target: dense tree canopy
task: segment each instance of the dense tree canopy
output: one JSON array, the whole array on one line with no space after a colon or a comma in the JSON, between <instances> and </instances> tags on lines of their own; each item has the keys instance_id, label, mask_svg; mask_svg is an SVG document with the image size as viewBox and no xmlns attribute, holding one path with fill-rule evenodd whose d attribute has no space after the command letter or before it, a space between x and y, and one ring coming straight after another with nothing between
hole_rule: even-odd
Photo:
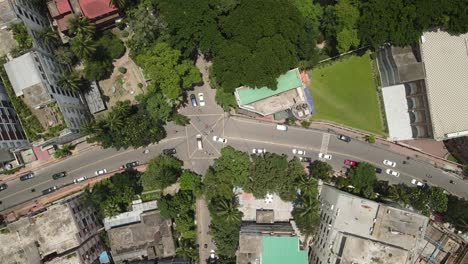
<instances>
[{"instance_id":1,"label":"dense tree canopy","mask_svg":"<svg viewBox=\"0 0 468 264\"><path fill-rule=\"evenodd\" d=\"M161 190L175 183L179 177L182 173L182 168L183 162L172 156L168 155L160 155L150 161L145 172L143 174L141 178L141 182L145 190Z\"/></svg>"},{"instance_id":2,"label":"dense tree canopy","mask_svg":"<svg viewBox=\"0 0 468 264\"><path fill-rule=\"evenodd\" d=\"M361 162L356 166L349 171L348 176L350 179L350 184L354 187L352 192L358 193L362 195L367 198L373 198L374 194L374 187L377 181L377 178L375 172L375 167L365 162Z\"/></svg>"}]
</instances>

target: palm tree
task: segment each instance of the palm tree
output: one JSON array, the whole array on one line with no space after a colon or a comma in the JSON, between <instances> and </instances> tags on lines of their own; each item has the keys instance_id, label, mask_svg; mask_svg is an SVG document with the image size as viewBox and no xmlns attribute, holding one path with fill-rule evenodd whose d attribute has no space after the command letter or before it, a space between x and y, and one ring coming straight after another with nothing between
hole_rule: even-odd
<instances>
[{"instance_id":1,"label":"palm tree","mask_svg":"<svg viewBox=\"0 0 468 264\"><path fill-rule=\"evenodd\" d=\"M125 8L126 4L126 0L110 0L109 2L109 6L112 7L114 6L115 7L119 9Z\"/></svg>"},{"instance_id":2,"label":"palm tree","mask_svg":"<svg viewBox=\"0 0 468 264\"><path fill-rule=\"evenodd\" d=\"M310 195L305 195L301 197L301 203L295 207L292 213L297 225L303 234L310 235L314 232L316 227L320 221L320 216L319 211L320 213L319 203L316 196Z\"/></svg>"},{"instance_id":3,"label":"palm tree","mask_svg":"<svg viewBox=\"0 0 468 264\"><path fill-rule=\"evenodd\" d=\"M81 36L77 36L72 40L71 45L71 49L74 54L79 58L81 59L85 59L89 58L93 55L96 50L97 46L95 42L92 40L90 36L85 37Z\"/></svg>"},{"instance_id":4,"label":"palm tree","mask_svg":"<svg viewBox=\"0 0 468 264\"><path fill-rule=\"evenodd\" d=\"M60 75L57 81L58 87L59 85L62 89L71 91L76 92L81 92L83 83L81 78L76 72L72 72L70 73L64 73Z\"/></svg>"},{"instance_id":5,"label":"palm tree","mask_svg":"<svg viewBox=\"0 0 468 264\"><path fill-rule=\"evenodd\" d=\"M409 196L405 187L400 185L390 185L389 187L388 194L387 198L391 200L396 202L402 206L404 206L408 204L409 202Z\"/></svg>"},{"instance_id":6,"label":"palm tree","mask_svg":"<svg viewBox=\"0 0 468 264\"><path fill-rule=\"evenodd\" d=\"M88 121L84 123L83 123L80 128L80 132L84 135L90 135L96 133L98 130L96 123L93 121Z\"/></svg>"},{"instance_id":7,"label":"palm tree","mask_svg":"<svg viewBox=\"0 0 468 264\"><path fill-rule=\"evenodd\" d=\"M49 44L54 45L58 43L59 42L59 38L56 32L54 31L49 27L43 27L39 32L39 38L42 40L44 44L49 45Z\"/></svg>"},{"instance_id":8,"label":"palm tree","mask_svg":"<svg viewBox=\"0 0 468 264\"><path fill-rule=\"evenodd\" d=\"M68 66L70 70L72 64L73 64L74 55L70 50L70 49L64 46L60 46L62 47L57 48L54 53L56 60L60 63Z\"/></svg>"},{"instance_id":9,"label":"palm tree","mask_svg":"<svg viewBox=\"0 0 468 264\"><path fill-rule=\"evenodd\" d=\"M110 130L120 130L123 126L124 125L123 121L120 117L120 116L113 112L111 112L108 116L106 120L106 127Z\"/></svg>"},{"instance_id":10,"label":"palm tree","mask_svg":"<svg viewBox=\"0 0 468 264\"><path fill-rule=\"evenodd\" d=\"M95 24L90 21L87 17L82 17L74 16L68 20L68 32L72 35L74 36L89 37L93 36L95 32Z\"/></svg>"},{"instance_id":11,"label":"palm tree","mask_svg":"<svg viewBox=\"0 0 468 264\"><path fill-rule=\"evenodd\" d=\"M301 190L301 194L303 195L307 195L316 196L317 194L317 180L314 178L308 175L302 175L298 180L296 184L297 188Z\"/></svg>"},{"instance_id":12,"label":"palm tree","mask_svg":"<svg viewBox=\"0 0 468 264\"><path fill-rule=\"evenodd\" d=\"M216 204L217 216L221 218L230 223L239 223L241 220L242 214L237 208L237 202L235 201L231 201L223 199L223 200L218 201L220 202Z\"/></svg>"}]
</instances>

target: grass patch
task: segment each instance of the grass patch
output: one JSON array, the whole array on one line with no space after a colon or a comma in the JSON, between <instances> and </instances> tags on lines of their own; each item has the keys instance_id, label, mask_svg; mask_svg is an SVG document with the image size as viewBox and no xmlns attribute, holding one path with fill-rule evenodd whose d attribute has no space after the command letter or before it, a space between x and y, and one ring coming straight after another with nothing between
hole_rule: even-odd
<instances>
[{"instance_id":1,"label":"grass patch","mask_svg":"<svg viewBox=\"0 0 468 264\"><path fill-rule=\"evenodd\" d=\"M450 154L447 156L447 160L458 163L458 160L451 154Z\"/></svg>"},{"instance_id":2,"label":"grass patch","mask_svg":"<svg viewBox=\"0 0 468 264\"><path fill-rule=\"evenodd\" d=\"M144 202L151 201L155 200L161 197L161 193L158 189L158 191L152 192L143 193L140 195L140 199Z\"/></svg>"},{"instance_id":3,"label":"grass patch","mask_svg":"<svg viewBox=\"0 0 468 264\"><path fill-rule=\"evenodd\" d=\"M372 74L370 57L368 53L362 56L354 56L348 57L336 62L314 68L310 73L311 80L310 91L314 100L316 112L313 116L314 119L327 120L381 135L385 134L384 129L382 125L375 86Z\"/></svg>"}]
</instances>

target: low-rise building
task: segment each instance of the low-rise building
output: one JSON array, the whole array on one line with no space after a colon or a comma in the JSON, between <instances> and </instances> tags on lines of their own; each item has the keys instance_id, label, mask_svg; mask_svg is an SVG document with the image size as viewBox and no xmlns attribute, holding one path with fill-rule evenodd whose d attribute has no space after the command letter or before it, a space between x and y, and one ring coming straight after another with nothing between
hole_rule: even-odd
<instances>
[{"instance_id":1,"label":"low-rise building","mask_svg":"<svg viewBox=\"0 0 468 264\"><path fill-rule=\"evenodd\" d=\"M257 221L257 219L264 219L264 221L277 222L289 222L292 217L293 204L290 202L286 202L282 200L278 195L274 194L268 194L266 198L262 199L258 199L253 196L253 194L245 192L240 188L235 191L239 200L239 209L243 214L242 221ZM258 218L260 214L261 218Z\"/></svg>"},{"instance_id":2,"label":"low-rise building","mask_svg":"<svg viewBox=\"0 0 468 264\"><path fill-rule=\"evenodd\" d=\"M321 190L319 199L321 204L321 216L320 225L312 242L308 261L313 264L338 263L414 263L419 255L419 244L424 238L429 219L419 214L388 206L347 193L330 186L324 185Z\"/></svg>"},{"instance_id":3,"label":"low-rise building","mask_svg":"<svg viewBox=\"0 0 468 264\"><path fill-rule=\"evenodd\" d=\"M102 227L95 211L82 205L78 196L59 201L55 204L48 207L39 214L28 216L11 223L3 229L0 235L0 256L2 256L1 262L6 264L27 263L34 264L44 263L65 264L70 263L91 264L95 262L103 248L98 235L98 230Z\"/></svg>"},{"instance_id":4,"label":"low-rise building","mask_svg":"<svg viewBox=\"0 0 468 264\"><path fill-rule=\"evenodd\" d=\"M155 201L151 202L143 203L139 200L132 203L132 211L120 214L109 218L105 218L105 228L107 231L111 247L111 255L116 264L145 259L152 260L157 259L161 259L175 256L175 245L172 234L171 228L172 224L170 219L163 219L160 214Z\"/></svg>"}]
</instances>

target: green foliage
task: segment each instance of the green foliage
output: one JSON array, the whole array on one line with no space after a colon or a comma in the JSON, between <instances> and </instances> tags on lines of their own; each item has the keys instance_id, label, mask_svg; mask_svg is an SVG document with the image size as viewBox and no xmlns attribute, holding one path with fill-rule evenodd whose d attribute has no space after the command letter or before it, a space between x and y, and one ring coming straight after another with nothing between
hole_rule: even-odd
<instances>
[{"instance_id":1,"label":"green foliage","mask_svg":"<svg viewBox=\"0 0 468 264\"><path fill-rule=\"evenodd\" d=\"M202 192L201 176L193 172L188 170L184 170L181 175L179 180L180 184L180 189L183 191L191 191L197 196L199 196Z\"/></svg>"},{"instance_id":2,"label":"green foliage","mask_svg":"<svg viewBox=\"0 0 468 264\"><path fill-rule=\"evenodd\" d=\"M292 214L296 224L302 234L307 235L312 235L314 232L320 221L320 204L317 198L317 186L316 181L313 188L316 192L304 195L303 195L294 207Z\"/></svg>"},{"instance_id":3,"label":"green foliage","mask_svg":"<svg viewBox=\"0 0 468 264\"><path fill-rule=\"evenodd\" d=\"M367 198L373 198L375 195L374 191L374 187L377 181L377 178L375 172L375 167L369 164L364 162L360 162L357 166L351 168L347 176L350 178L350 184L354 187L353 192L357 193Z\"/></svg>"},{"instance_id":4,"label":"green foliage","mask_svg":"<svg viewBox=\"0 0 468 264\"><path fill-rule=\"evenodd\" d=\"M155 92L150 92L143 96L138 97L137 99L140 103L140 108L145 109L149 116L156 122L161 121L165 122L169 120L174 113L172 108L167 99L163 94Z\"/></svg>"},{"instance_id":5,"label":"green foliage","mask_svg":"<svg viewBox=\"0 0 468 264\"><path fill-rule=\"evenodd\" d=\"M127 211L129 206L135 195L141 193L141 187L139 183L139 173L135 171L124 171L126 172L116 174L112 177L99 182L91 188L86 188L83 195L82 200L83 204L87 206L91 206L95 208L101 216L108 217Z\"/></svg>"},{"instance_id":6,"label":"green foliage","mask_svg":"<svg viewBox=\"0 0 468 264\"><path fill-rule=\"evenodd\" d=\"M453 224L457 230L464 232L468 232L468 202L464 199L459 198L455 196L448 196L448 203L447 210L444 215L445 220Z\"/></svg>"},{"instance_id":7,"label":"green foliage","mask_svg":"<svg viewBox=\"0 0 468 264\"><path fill-rule=\"evenodd\" d=\"M162 42L155 45L153 48L144 50L136 59L136 62L142 67L147 78L151 79L149 90L154 91L160 90L164 95L170 99L176 99L180 94L182 89L186 89L191 88L193 84L201 82L201 78L197 68L193 64L191 61L181 59L180 51L173 49L167 44Z\"/></svg>"},{"instance_id":8,"label":"green foliage","mask_svg":"<svg viewBox=\"0 0 468 264\"><path fill-rule=\"evenodd\" d=\"M144 190L162 190L167 187L175 183L179 177L182 173L182 168L183 162L172 156L168 155L160 155L150 161L144 174L142 175L141 180Z\"/></svg>"},{"instance_id":9,"label":"green foliage","mask_svg":"<svg viewBox=\"0 0 468 264\"><path fill-rule=\"evenodd\" d=\"M72 65L76 58L75 57L73 52L71 52L70 48L65 46L61 46L54 51L55 59L60 63L66 65Z\"/></svg>"},{"instance_id":10,"label":"green foliage","mask_svg":"<svg viewBox=\"0 0 468 264\"><path fill-rule=\"evenodd\" d=\"M56 149L53 155L54 157L54 158L58 159L72 155L71 149L71 145L69 144L65 144L67 145L64 145L60 148Z\"/></svg>"},{"instance_id":11,"label":"green foliage","mask_svg":"<svg viewBox=\"0 0 468 264\"><path fill-rule=\"evenodd\" d=\"M224 110L224 111L229 112L231 108L233 108L237 107L237 103L233 93L231 92L225 92L224 89L218 88L216 91L215 100L217 104L221 106Z\"/></svg>"},{"instance_id":12,"label":"green foliage","mask_svg":"<svg viewBox=\"0 0 468 264\"><path fill-rule=\"evenodd\" d=\"M91 36L85 36L79 35L76 37L72 39L70 46L71 46L71 50L75 55L78 58L84 60L88 60L95 54L97 49L97 45L94 41Z\"/></svg>"},{"instance_id":13,"label":"green foliage","mask_svg":"<svg viewBox=\"0 0 468 264\"><path fill-rule=\"evenodd\" d=\"M376 140L374 135L370 135L366 136L366 141L369 143L373 144L377 141Z\"/></svg>"},{"instance_id":14,"label":"green foliage","mask_svg":"<svg viewBox=\"0 0 468 264\"><path fill-rule=\"evenodd\" d=\"M59 38L57 34L52 28L48 27L43 27L39 32L38 37L42 40L44 44L48 45L49 44L58 44L59 42Z\"/></svg>"},{"instance_id":15,"label":"green foliage","mask_svg":"<svg viewBox=\"0 0 468 264\"><path fill-rule=\"evenodd\" d=\"M85 16L76 16L77 15L74 16L68 20L68 33L72 35L73 36L81 38L91 38L94 34L96 30L95 24L94 24Z\"/></svg>"},{"instance_id":16,"label":"green foliage","mask_svg":"<svg viewBox=\"0 0 468 264\"><path fill-rule=\"evenodd\" d=\"M86 78L90 80L97 81L109 78L111 75L114 67L111 61L107 60L86 60L85 63L84 73Z\"/></svg>"},{"instance_id":17,"label":"green foliage","mask_svg":"<svg viewBox=\"0 0 468 264\"><path fill-rule=\"evenodd\" d=\"M112 60L117 59L123 56L125 52L125 47L122 41L116 36L110 32L106 31L96 39L97 50L100 51L101 57L103 52L105 54L104 58L109 58L109 60Z\"/></svg>"},{"instance_id":18,"label":"green foliage","mask_svg":"<svg viewBox=\"0 0 468 264\"><path fill-rule=\"evenodd\" d=\"M319 160L315 160L311 163L310 168L310 172L311 176L315 177L322 180L326 182L329 182L331 178L330 178L333 172L333 169L331 165L326 162L324 162Z\"/></svg>"},{"instance_id":19,"label":"green foliage","mask_svg":"<svg viewBox=\"0 0 468 264\"><path fill-rule=\"evenodd\" d=\"M118 70L120 73L125 74L127 72L127 68L123 67L119 67Z\"/></svg>"},{"instance_id":20,"label":"green foliage","mask_svg":"<svg viewBox=\"0 0 468 264\"><path fill-rule=\"evenodd\" d=\"M301 126L305 128L308 128L311 124L311 122L307 120L303 120L305 121L301 121Z\"/></svg>"},{"instance_id":21,"label":"green foliage","mask_svg":"<svg viewBox=\"0 0 468 264\"><path fill-rule=\"evenodd\" d=\"M428 200L429 198L429 206L432 210L437 212L442 213L447 211L448 199L447 195L445 194L443 189L439 187L431 187L429 191L429 195Z\"/></svg>"},{"instance_id":22,"label":"green foliage","mask_svg":"<svg viewBox=\"0 0 468 264\"><path fill-rule=\"evenodd\" d=\"M227 146L222 149L220 158L216 159L213 166L214 171L218 174L222 174L222 178L224 178L231 183L236 186L243 186L247 182L248 176L248 170L250 163L248 154L235 150L232 146Z\"/></svg>"},{"instance_id":23,"label":"green foliage","mask_svg":"<svg viewBox=\"0 0 468 264\"><path fill-rule=\"evenodd\" d=\"M20 23L16 24L13 24L9 27L12 31L15 39L18 45L18 48L23 51L28 50L32 48L32 39L27 30L24 24L25 23Z\"/></svg>"},{"instance_id":24,"label":"green foliage","mask_svg":"<svg viewBox=\"0 0 468 264\"><path fill-rule=\"evenodd\" d=\"M86 84L84 80L81 78L77 72L63 72L59 77L57 81L57 85L62 88L62 89L67 90L74 92L79 92L87 90Z\"/></svg>"},{"instance_id":25,"label":"green foliage","mask_svg":"<svg viewBox=\"0 0 468 264\"><path fill-rule=\"evenodd\" d=\"M190 124L190 118L189 118L186 116L178 113L174 113L172 117L172 121L174 121L174 123L178 125L183 126Z\"/></svg>"}]
</instances>

